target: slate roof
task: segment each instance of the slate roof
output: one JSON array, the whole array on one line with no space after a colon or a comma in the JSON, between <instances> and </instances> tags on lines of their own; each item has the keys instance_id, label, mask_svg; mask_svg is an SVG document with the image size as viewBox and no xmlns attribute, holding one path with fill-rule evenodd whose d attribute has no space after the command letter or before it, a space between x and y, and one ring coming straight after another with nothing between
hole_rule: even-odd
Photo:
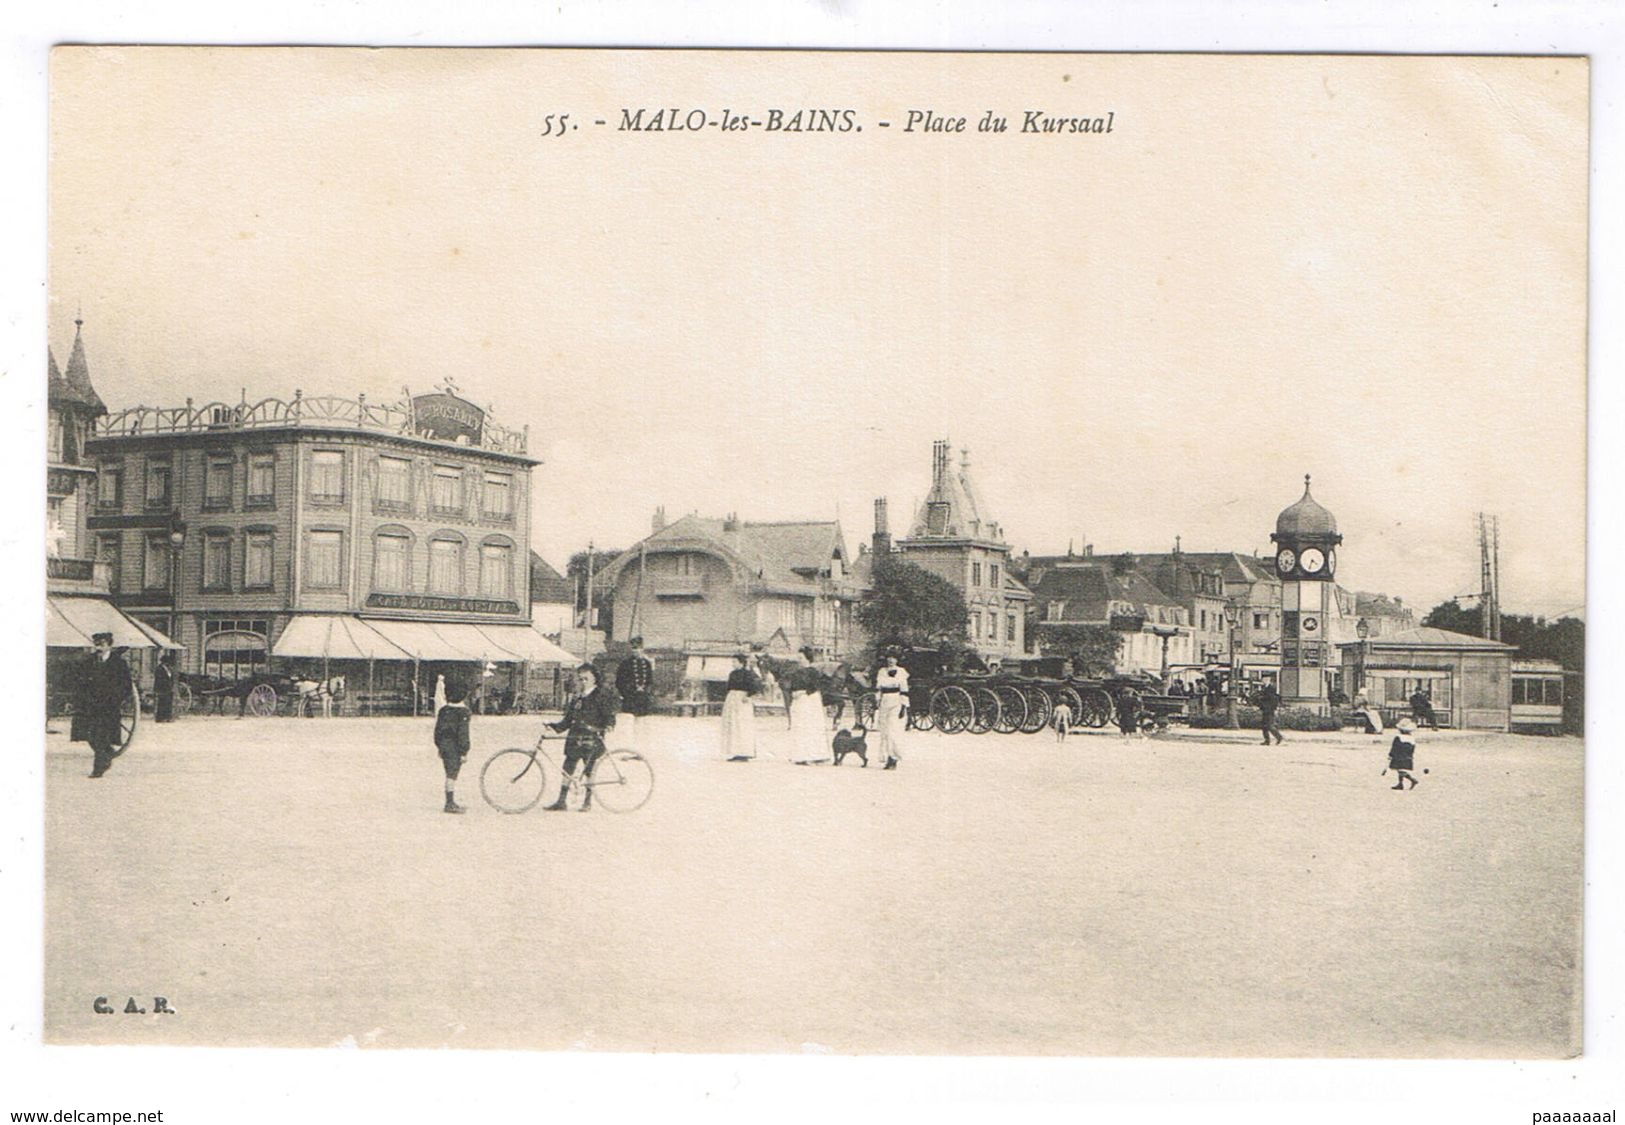
<instances>
[{"instance_id":1,"label":"slate roof","mask_svg":"<svg viewBox=\"0 0 1625 1125\"><path fill-rule=\"evenodd\" d=\"M1180 604L1136 570L1115 575L1108 560L1081 563L1073 562L1044 567L1041 576L1031 587L1035 601L1042 607L1045 603L1059 601L1066 603L1062 615L1063 622L1104 621L1111 602L1128 602L1141 609L1156 606L1178 608Z\"/></svg>"},{"instance_id":2,"label":"slate roof","mask_svg":"<svg viewBox=\"0 0 1625 1125\"><path fill-rule=\"evenodd\" d=\"M535 603L573 604L575 600L574 584L550 565L533 549L530 553L530 602Z\"/></svg>"},{"instance_id":3,"label":"slate roof","mask_svg":"<svg viewBox=\"0 0 1625 1125\"><path fill-rule=\"evenodd\" d=\"M1371 638L1367 643L1373 649L1406 648L1476 649L1490 651L1515 651L1515 646L1484 638L1431 627L1418 627ZM1357 644L1362 642L1347 642Z\"/></svg>"},{"instance_id":4,"label":"slate roof","mask_svg":"<svg viewBox=\"0 0 1625 1125\"><path fill-rule=\"evenodd\" d=\"M48 352L50 366L49 399L53 402L70 402L88 407L96 414L106 413L106 408L91 383L81 334L77 326L75 338L65 372L57 373L55 365L54 355Z\"/></svg>"}]
</instances>

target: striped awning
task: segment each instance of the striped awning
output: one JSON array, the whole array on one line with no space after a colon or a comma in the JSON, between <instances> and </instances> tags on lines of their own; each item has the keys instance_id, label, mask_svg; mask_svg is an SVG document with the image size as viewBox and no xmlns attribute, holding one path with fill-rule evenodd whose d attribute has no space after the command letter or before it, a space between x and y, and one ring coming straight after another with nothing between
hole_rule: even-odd
<instances>
[{"instance_id":1,"label":"striped awning","mask_svg":"<svg viewBox=\"0 0 1625 1125\"><path fill-rule=\"evenodd\" d=\"M56 595L47 597L46 642L49 648L93 648L93 635L100 633L112 633L114 647L176 649L181 647L157 630L127 616L105 599Z\"/></svg>"}]
</instances>

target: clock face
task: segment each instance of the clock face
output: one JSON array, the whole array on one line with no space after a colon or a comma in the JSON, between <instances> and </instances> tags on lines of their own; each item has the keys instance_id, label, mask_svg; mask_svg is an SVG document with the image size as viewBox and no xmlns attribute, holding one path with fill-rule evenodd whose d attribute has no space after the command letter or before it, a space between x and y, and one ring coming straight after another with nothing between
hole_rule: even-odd
<instances>
[{"instance_id":1,"label":"clock face","mask_svg":"<svg viewBox=\"0 0 1625 1125\"><path fill-rule=\"evenodd\" d=\"M1308 548L1302 552L1299 561L1304 572L1310 574L1318 574L1326 564L1326 558L1322 551L1316 548Z\"/></svg>"},{"instance_id":2,"label":"clock face","mask_svg":"<svg viewBox=\"0 0 1625 1125\"><path fill-rule=\"evenodd\" d=\"M1289 548L1284 548L1278 553L1277 560L1278 571L1283 575L1291 572L1297 560L1295 552Z\"/></svg>"},{"instance_id":3,"label":"clock face","mask_svg":"<svg viewBox=\"0 0 1625 1125\"><path fill-rule=\"evenodd\" d=\"M1329 549L1327 553L1326 571L1329 576L1335 572L1337 558L1335 549Z\"/></svg>"}]
</instances>

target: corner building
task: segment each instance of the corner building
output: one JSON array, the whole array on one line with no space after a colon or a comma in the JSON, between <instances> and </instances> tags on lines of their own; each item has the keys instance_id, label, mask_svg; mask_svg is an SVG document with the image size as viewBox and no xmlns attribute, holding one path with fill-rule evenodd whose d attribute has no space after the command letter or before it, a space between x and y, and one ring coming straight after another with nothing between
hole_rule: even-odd
<instances>
[{"instance_id":1,"label":"corner building","mask_svg":"<svg viewBox=\"0 0 1625 1125\"><path fill-rule=\"evenodd\" d=\"M182 670L234 681L265 673L271 656L386 661L386 689L406 693L398 665L426 660L527 659L531 470L526 433L493 425L480 408L448 391L379 405L364 398L304 398L157 409L141 407L100 418L85 451L97 468L97 487L88 523L99 560L109 564L115 603L139 618L168 627L186 650Z\"/></svg>"}]
</instances>

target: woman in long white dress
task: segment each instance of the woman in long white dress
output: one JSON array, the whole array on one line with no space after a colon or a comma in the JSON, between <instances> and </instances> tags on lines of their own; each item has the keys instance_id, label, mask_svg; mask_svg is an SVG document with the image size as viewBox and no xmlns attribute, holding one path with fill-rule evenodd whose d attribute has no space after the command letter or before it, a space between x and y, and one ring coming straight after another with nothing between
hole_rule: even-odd
<instances>
[{"instance_id":1,"label":"woman in long white dress","mask_svg":"<svg viewBox=\"0 0 1625 1125\"><path fill-rule=\"evenodd\" d=\"M724 759L731 762L752 760L756 755L755 706L752 697L761 689L760 679L751 671L746 655L740 655L736 657L737 667L729 673L727 691L722 710L722 751Z\"/></svg>"},{"instance_id":2,"label":"woman in long white dress","mask_svg":"<svg viewBox=\"0 0 1625 1125\"><path fill-rule=\"evenodd\" d=\"M901 757L901 742L905 728L909 686L907 671L899 666L897 650L891 649L886 652L884 666L875 673L874 686L878 696L876 718L878 748L884 760L884 770L896 769Z\"/></svg>"},{"instance_id":3,"label":"woman in long white dress","mask_svg":"<svg viewBox=\"0 0 1625 1125\"><path fill-rule=\"evenodd\" d=\"M792 744L789 758L793 764L821 764L831 762L833 752L828 742L822 694L826 679L812 665L812 649L802 649L802 664L791 672L787 682L791 695L789 708Z\"/></svg>"}]
</instances>

